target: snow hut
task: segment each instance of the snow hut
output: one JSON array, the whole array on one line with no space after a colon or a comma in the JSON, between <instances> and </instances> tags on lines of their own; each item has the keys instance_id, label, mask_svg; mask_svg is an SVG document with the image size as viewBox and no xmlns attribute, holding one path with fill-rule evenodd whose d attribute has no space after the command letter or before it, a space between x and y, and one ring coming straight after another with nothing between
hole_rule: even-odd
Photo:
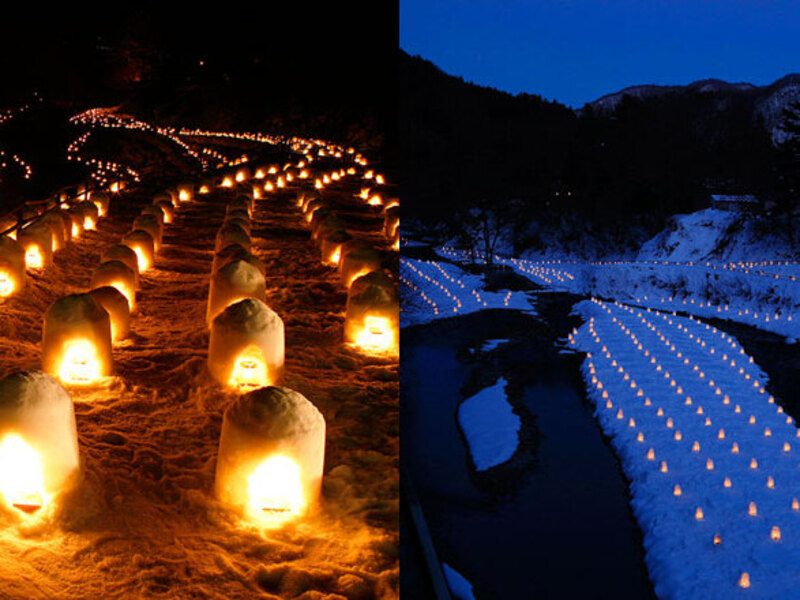
<instances>
[{"instance_id":1,"label":"snow hut","mask_svg":"<svg viewBox=\"0 0 800 600\"><path fill-rule=\"evenodd\" d=\"M83 216L83 224L85 230L94 230L99 219L99 210L95 204L87 200L80 203L76 206L81 212Z\"/></svg>"},{"instance_id":2,"label":"snow hut","mask_svg":"<svg viewBox=\"0 0 800 600\"><path fill-rule=\"evenodd\" d=\"M90 201L95 204L98 210L98 216L101 217L105 216L108 212L110 203L110 196L108 193L100 191L101 192L92 192L90 195Z\"/></svg>"},{"instance_id":3,"label":"snow hut","mask_svg":"<svg viewBox=\"0 0 800 600\"><path fill-rule=\"evenodd\" d=\"M190 183L186 183L177 186L178 200L179 202L183 202L190 201L194 198L194 185Z\"/></svg>"},{"instance_id":4,"label":"snow hut","mask_svg":"<svg viewBox=\"0 0 800 600\"><path fill-rule=\"evenodd\" d=\"M63 297L53 303L46 312L44 318L42 345L42 358L43 370L58 378L62 383L76 385L89 385L111 374L112 363L111 350L111 327L109 314L90 294L76 294Z\"/></svg>"},{"instance_id":5,"label":"snow hut","mask_svg":"<svg viewBox=\"0 0 800 600\"><path fill-rule=\"evenodd\" d=\"M217 252L229 245L233 243L239 244L249 250L251 245L251 240L245 229L238 225L234 224L226 224L221 227L217 233L215 249Z\"/></svg>"},{"instance_id":6,"label":"snow hut","mask_svg":"<svg viewBox=\"0 0 800 600\"><path fill-rule=\"evenodd\" d=\"M10 296L24 288L25 284L26 253L22 245L13 239L7 236L0 236L0 298Z\"/></svg>"},{"instance_id":7,"label":"snow hut","mask_svg":"<svg viewBox=\"0 0 800 600\"><path fill-rule=\"evenodd\" d=\"M342 282L348 289L355 279L370 272L380 270L382 266L382 255L372 247L359 244L349 245L352 243L348 242L342 245L339 267L339 271Z\"/></svg>"},{"instance_id":8,"label":"snow hut","mask_svg":"<svg viewBox=\"0 0 800 600\"><path fill-rule=\"evenodd\" d=\"M284 327L282 319L262 301L251 298L247 298L229 306L214 318L211 325L208 360L208 367L213 377L222 384L244 392L257 388L275 384L281 376L284 362Z\"/></svg>"},{"instance_id":9,"label":"snow hut","mask_svg":"<svg viewBox=\"0 0 800 600\"><path fill-rule=\"evenodd\" d=\"M129 247L136 253L138 261L138 267L139 273L143 273L151 267L154 261L155 253L155 243L150 233L142 230L135 230L122 237L121 244Z\"/></svg>"},{"instance_id":10,"label":"snow hut","mask_svg":"<svg viewBox=\"0 0 800 600\"><path fill-rule=\"evenodd\" d=\"M163 237L163 223L152 214L144 214L139 216L133 221L132 230L141 230L150 234L154 242L154 249L157 253L161 246Z\"/></svg>"},{"instance_id":11,"label":"snow hut","mask_svg":"<svg viewBox=\"0 0 800 600\"><path fill-rule=\"evenodd\" d=\"M243 260L236 260L220 268L213 274L210 286L207 313L207 321L209 325L216 316L231 304L246 298L253 298L266 302L265 290L266 284L264 276L257 267Z\"/></svg>"},{"instance_id":12,"label":"snow hut","mask_svg":"<svg viewBox=\"0 0 800 600\"><path fill-rule=\"evenodd\" d=\"M18 232L17 241L21 244L25 251L25 259L27 268L36 269L44 268L52 264L53 252L53 236L51 228L44 222L37 220Z\"/></svg>"},{"instance_id":13,"label":"snow hut","mask_svg":"<svg viewBox=\"0 0 800 600\"><path fill-rule=\"evenodd\" d=\"M136 289L139 289L139 280L138 276L139 266L137 253L130 247L126 245L118 244L108 249L101 257L101 263L114 261L118 261L122 262L130 268L136 273Z\"/></svg>"},{"instance_id":14,"label":"snow hut","mask_svg":"<svg viewBox=\"0 0 800 600\"><path fill-rule=\"evenodd\" d=\"M215 493L221 501L241 511L248 517L265 526L278 526L306 513L318 498L320 492L324 462L325 440L325 419L313 404L298 392L282 387L264 387L240 396L225 412L222 427L215 479Z\"/></svg>"},{"instance_id":15,"label":"snow hut","mask_svg":"<svg viewBox=\"0 0 800 600\"><path fill-rule=\"evenodd\" d=\"M76 482L80 472L78 441L72 399L55 379L40 371L15 372L0 380L0 495L7 510L33 513L48 506L58 494Z\"/></svg>"},{"instance_id":16,"label":"snow hut","mask_svg":"<svg viewBox=\"0 0 800 600\"><path fill-rule=\"evenodd\" d=\"M118 342L126 337L129 331L130 313L130 308L128 300L124 294L116 287L110 286L102 286L92 290L89 294L98 304L108 312L110 320L112 343Z\"/></svg>"},{"instance_id":17,"label":"snow hut","mask_svg":"<svg viewBox=\"0 0 800 600\"><path fill-rule=\"evenodd\" d=\"M319 236L321 256L323 264L334 266L338 267L341 255L342 245L353 238L343 230L334 230L323 233Z\"/></svg>"},{"instance_id":18,"label":"snow hut","mask_svg":"<svg viewBox=\"0 0 800 600\"><path fill-rule=\"evenodd\" d=\"M138 280L138 276L137 272L124 262L118 260L104 261L96 268L92 275L91 282L92 289L107 286L111 286L119 290L125 297L128 303L130 312L133 312L135 305L135 292L137 288Z\"/></svg>"},{"instance_id":19,"label":"snow hut","mask_svg":"<svg viewBox=\"0 0 800 600\"><path fill-rule=\"evenodd\" d=\"M348 291L344 331L346 340L367 351L397 351L399 338L399 303L397 291L394 282L381 271L374 271L355 280Z\"/></svg>"}]
</instances>

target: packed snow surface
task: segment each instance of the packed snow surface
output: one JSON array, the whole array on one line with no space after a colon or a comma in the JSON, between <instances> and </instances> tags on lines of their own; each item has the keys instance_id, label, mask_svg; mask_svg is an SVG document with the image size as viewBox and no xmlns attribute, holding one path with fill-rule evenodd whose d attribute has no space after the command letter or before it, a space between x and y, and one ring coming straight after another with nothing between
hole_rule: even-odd
<instances>
[{"instance_id":1,"label":"packed snow surface","mask_svg":"<svg viewBox=\"0 0 800 600\"><path fill-rule=\"evenodd\" d=\"M342 343L346 295L335 270L322 264L294 199L296 190L285 189L258 202L253 219L253 251L267 266L266 295L269 306L284 320L286 331L285 373L280 383L308 397L325 417L327 428L323 493L318 512L279 530L267 531L244 520L214 499L213 484L223 412L237 396L216 383L205 367L209 338L205 315L216 233L224 218L226 205L238 192L217 191L180 205L175 220L165 228L164 243L151 269L142 274L129 337L113 347L114 377L104 388L72 390L84 478L78 489L60 501L60 512L53 521L18 525L0 520L0 597L14 600L53 599L63 600L148 598L181 599L396 599L398 587L398 366L396 357L370 357ZM155 190L140 190L113 199L108 217L56 254L53 266L28 275L27 286L20 294L0 301L0 377L15 370L40 368L42 316L52 301L66 294L85 292L101 256L124 236L142 207L151 204ZM326 190L328 200L345 205L353 200L357 184ZM363 217L364 234L380 244L380 215Z\"/></svg>"},{"instance_id":2,"label":"packed snow surface","mask_svg":"<svg viewBox=\"0 0 800 600\"><path fill-rule=\"evenodd\" d=\"M484 290L483 276L470 274L458 266L446 261L419 260L401 257L400 268L401 296L403 301L401 313L401 326L405 326L429 322L435 319L467 314L489 308L503 308L518 309L531 312L531 305L525 293L505 290L491 292Z\"/></svg>"},{"instance_id":3,"label":"packed snow surface","mask_svg":"<svg viewBox=\"0 0 800 600\"><path fill-rule=\"evenodd\" d=\"M570 339L572 346L587 353L582 369L598 421L612 443L631 482L632 508L644 535L645 559L659 599L795 598L800 582L800 502L800 473L797 466L800 441L796 425L765 390L766 375L731 336L693 318L592 299L575 306L586 322Z\"/></svg>"},{"instance_id":4,"label":"packed snow surface","mask_svg":"<svg viewBox=\"0 0 800 600\"><path fill-rule=\"evenodd\" d=\"M496 255L495 262L507 266L545 288L588 296L592 295L647 307L684 312L700 317L725 319L746 324L792 338L800 338L800 320L793 318L800 308L800 262L771 260L756 262L669 261L665 260L588 262L554 260L536 261ZM467 262L466 252L444 246L438 251L450 260Z\"/></svg>"},{"instance_id":5,"label":"packed snow surface","mask_svg":"<svg viewBox=\"0 0 800 600\"><path fill-rule=\"evenodd\" d=\"M475 600L471 583L457 571L445 563L442 563L444 575L449 589L456 600Z\"/></svg>"},{"instance_id":6,"label":"packed snow surface","mask_svg":"<svg viewBox=\"0 0 800 600\"><path fill-rule=\"evenodd\" d=\"M495 385L484 389L463 401L458 408L458 422L467 441L470 453L477 470L483 471L508 461L516 451L519 442L518 435L521 424L519 416L514 413L512 407L507 401L505 391L506 381L502 377Z\"/></svg>"}]
</instances>

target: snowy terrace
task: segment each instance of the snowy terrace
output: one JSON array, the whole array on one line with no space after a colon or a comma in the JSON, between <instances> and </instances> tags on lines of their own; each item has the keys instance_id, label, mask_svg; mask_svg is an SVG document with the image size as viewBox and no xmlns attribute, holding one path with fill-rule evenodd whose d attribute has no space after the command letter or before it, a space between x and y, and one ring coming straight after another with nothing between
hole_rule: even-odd
<instances>
[{"instance_id":1,"label":"snowy terrace","mask_svg":"<svg viewBox=\"0 0 800 600\"><path fill-rule=\"evenodd\" d=\"M537 261L497 256L494 262L511 267L534 282L545 287L582 295L593 295L640 306L687 313L698 317L725 319L749 325L792 338L800 338L800 322L791 315L800 307L800 263L783 261L725 263L661 261L621 261L607 262ZM463 251L445 247L437 251L448 260L467 262L468 258Z\"/></svg>"},{"instance_id":2,"label":"snowy terrace","mask_svg":"<svg viewBox=\"0 0 800 600\"><path fill-rule=\"evenodd\" d=\"M593 299L576 306L587 322L569 338L574 347L587 353L582 369L598 420L614 446L631 485L633 511L643 531L648 568L659 598L734 598L738 597L791 598L800 578L794 568L800 558L800 504L796 496L800 477L797 467L798 428L763 388L767 377L732 337L695 319Z\"/></svg>"},{"instance_id":3,"label":"snowy terrace","mask_svg":"<svg viewBox=\"0 0 800 600\"><path fill-rule=\"evenodd\" d=\"M425 323L435 319L466 314L490 308L506 308L532 311L531 306L525 293L504 290L499 292L490 292L483 289L483 276L469 274L455 265L442 261L420 260L401 257L400 266L400 280L404 303L401 315L401 326Z\"/></svg>"}]
</instances>

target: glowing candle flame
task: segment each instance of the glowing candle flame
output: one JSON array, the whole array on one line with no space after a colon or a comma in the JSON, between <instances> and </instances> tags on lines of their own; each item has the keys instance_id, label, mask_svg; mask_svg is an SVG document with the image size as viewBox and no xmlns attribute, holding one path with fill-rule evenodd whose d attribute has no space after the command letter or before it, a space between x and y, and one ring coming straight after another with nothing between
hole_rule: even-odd
<instances>
[{"instance_id":1,"label":"glowing candle flame","mask_svg":"<svg viewBox=\"0 0 800 600\"><path fill-rule=\"evenodd\" d=\"M367 316L364 321L364 328L358 336L356 340L356 344L364 349L373 350L386 350L391 347L394 337L391 327L391 323L388 318L371 316Z\"/></svg>"},{"instance_id":2,"label":"glowing candle flame","mask_svg":"<svg viewBox=\"0 0 800 600\"><path fill-rule=\"evenodd\" d=\"M190 200L190 194L187 190L183 189L182 188L179 192L178 197L179 195L179 201L186 201Z\"/></svg>"},{"instance_id":3,"label":"glowing candle flame","mask_svg":"<svg viewBox=\"0 0 800 600\"><path fill-rule=\"evenodd\" d=\"M81 231L79 225L78 225L74 223L72 225L72 237L77 239L80 235Z\"/></svg>"},{"instance_id":4,"label":"glowing candle flame","mask_svg":"<svg viewBox=\"0 0 800 600\"><path fill-rule=\"evenodd\" d=\"M750 578L748 573L747 572L743 572L740 577L738 584L741 588L749 588L750 586Z\"/></svg>"},{"instance_id":5,"label":"glowing candle flame","mask_svg":"<svg viewBox=\"0 0 800 600\"><path fill-rule=\"evenodd\" d=\"M9 296L13 293L15 289L15 285L14 281L11 277L8 272L4 271L0 271L0 297L5 297Z\"/></svg>"},{"instance_id":6,"label":"glowing candle flame","mask_svg":"<svg viewBox=\"0 0 800 600\"><path fill-rule=\"evenodd\" d=\"M0 445L0 491L7 502L16 508L24 512L34 512L43 506L46 498L44 486L43 468L39 454L17 434L7 434Z\"/></svg>"},{"instance_id":7,"label":"glowing candle flame","mask_svg":"<svg viewBox=\"0 0 800 600\"><path fill-rule=\"evenodd\" d=\"M236 359L228 384L232 387L244 392L263 387L269 385L267 367L261 351L257 346L251 345L246 348Z\"/></svg>"},{"instance_id":8,"label":"glowing candle flame","mask_svg":"<svg viewBox=\"0 0 800 600\"><path fill-rule=\"evenodd\" d=\"M121 293L125 296L128 301L129 310L133 312L135 301L135 291L128 286L125 282L121 281L113 281L110 285L115 288Z\"/></svg>"},{"instance_id":9,"label":"glowing candle flame","mask_svg":"<svg viewBox=\"0 0 800 600\"><path fill-rule=\"evenodd\" d=\"M329 260L331 261L329 262L335 265L338 265L341 257L341 246L337 246L334 251L331 255Z\"/></svg>"},{"instance_id":10,"label":"glowing candle flame","mask_svg":"<svg viewBox=\"0 0 800 600\"><path fill-rule=\"evenodd\" d=\"M38 245L32 243L26 250L25 258L26 266L33 269L39 269L43 267L43 258L42 253Z\"/></svg>"},{"instance_id":11,"label":"glowing candle flame","mask_svg":"<svg viewBox=\"0 0 800 600\"><path fill-rule=\"evenodd\" d=\"M228 188L233 187L233 182L232 178L228 177L225 177L222 182L221 187L225 187Z\"/></svg>"},{"instance_id":12,"label":"glowing candle flame","mask_svg":"<svg viewBox=\"0 0 800 600\"><path fill-rule=\"evenodd\" d=\"M100 377L100 366L95 348L91 342L85 339L71 340L65 345L64 352L59 372L59 378L63 383L80 385L92 383Z\"/></svg>"},{"instance_id":13,"label":"glowing candle flame","mask_svg":"<svg viewBox=\"0 0 800 600\"><path fill-rule=\"evenodd\" d=\"M150 268L150 263L146 254L140 245L136 245L131 246L131 247L137 256L138 269L140 273L145 271Z\"/></svg>"},{"instance_id":14,"label":"glowing candle flame","mask_svg":"<svg viewBox=\"0 0 800 600\"><path fill-rule=\"evenodd\" d=\"M208 194L210 191L207 185L202 185L199 189L199 193L202 194Z\"/></svg>"},{"instance_id":15,"label":"glowing candle flame","mask_svg":"<svg viewBox=\"0 0 800 600\"><path fill-rule=\"evenodd\" d=\"M296 462L286 456L272 456L261 463L248 479L248 487L249 507L255 514L264 513L276 516L281 515L287 516L301 512L305 506L300 467Z\"/></svg>"},{"instance_id":16,"label":"glowing candle flame","mask_svg":"<svg viewBox=\"0 0 800 600\"><path fill-rule=\"evenodd\" d=\"M84 229L87 230L93 230L96 228L96 224L94 218L90 216L85 216L84 221Z\"/></svg>"}]
</instances>

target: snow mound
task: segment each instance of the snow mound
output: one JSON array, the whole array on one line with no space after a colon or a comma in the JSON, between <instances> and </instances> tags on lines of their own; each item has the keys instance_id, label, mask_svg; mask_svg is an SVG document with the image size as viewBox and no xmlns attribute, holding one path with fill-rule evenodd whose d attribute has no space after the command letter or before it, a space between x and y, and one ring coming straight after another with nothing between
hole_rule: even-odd
<instances>
[{"instance_id":1,"label":"snow mound","mask_svg":"<svg viewBox=\"0 0 800 600\"><path fill-rule=\"evenodd\" d=\"M502 378L493 386L482 390L477 394L465 400L458 408L458 421L467 441L473 461L478 471L483 471L508 461L516 451L519 442L518 435L521 422L506 399L505 392L506 381Z\"/></svg>"},{"instance_id":2,"label":"snow mound","mask_svg":"<svg viewBox=\"0 0 800 600\"><path fill-rule=\"evenodd\" d=\"M471 583L454 569L445 563L442 563L444 575L449 589L453 596L457 600L475 600Z\"/></svg>"}]
</instances>

